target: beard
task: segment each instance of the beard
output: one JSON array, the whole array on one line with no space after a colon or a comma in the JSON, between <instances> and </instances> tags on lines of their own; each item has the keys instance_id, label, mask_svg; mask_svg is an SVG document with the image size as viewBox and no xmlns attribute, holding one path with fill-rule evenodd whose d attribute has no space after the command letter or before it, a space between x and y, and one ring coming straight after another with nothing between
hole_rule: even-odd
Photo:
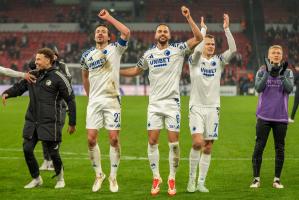
<instances>
[{"instance_id":1,"label":"beard","mask_svg":"<svg viewBox=\"0 0 299 200\"><path fill-rule=\"evenodd\" d=\"M168 39L162 40L161 41L161 36L157 41L160 45L164 45L168 43L169 40ZM166 37L165 36L165 38L166 38Z\"/></svg>"}]
</instances>

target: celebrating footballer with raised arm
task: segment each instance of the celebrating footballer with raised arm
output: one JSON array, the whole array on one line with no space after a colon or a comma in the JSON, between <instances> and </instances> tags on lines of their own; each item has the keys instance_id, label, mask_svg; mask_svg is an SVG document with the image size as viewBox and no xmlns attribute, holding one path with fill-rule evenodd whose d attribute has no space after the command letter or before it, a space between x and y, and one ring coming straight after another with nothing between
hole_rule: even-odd
<instances>
[{"instance_id":1,"label":"celebrating footballer with raised arm","mask_svg":"<svg viewBox=\"0 0 299 200\"><path fill-rule=\"evenodd\" d=\"M180 110L180 100L179 83L185 55L199 43L202 41L202 36L199 29L193 20L187 7L183 6L181 8L182 15L187 19L194 36L185 42L175 43L169 43L171 36L169 25L161 24L157 26L155 34L156 45L146 51L138 62L136 67L120 70L122 76L135 76L141 73L145 70L149 69L150 92L149 97L149 102L147 116L148 144L148 156L149 162L153 175L153 179L151 191L151 195L157 195L160 190L160 185L162 181L159 170L159 154L158 143L160 130L164 128L164 121L168 131L169 153L169 168L170 170L168 178L168 195L176 195L175 178L176 172L179 164L180 154L179 141L180 121L181 117Z\"/></svg>"},{"instance_id":2,"label":"celebrating footballer with raised arm","mask_svg":"<svg viewBox=\"0 0 299 200\"><path fill-rule=\"evenodd\" d=\"M120 159L120 153L119 134L121 123L121 107L119 87L119 73L121 56L127 48L128 41L130 36L130 31L127 27L110 15L108 11L104 9L98 13L99 18L112 24L121 34L117 42L113 43L109 43L110 39L110 31L106 25L102 24L97 26L94 33L94 38L96 46L89 49L83 53L81 60L83 84L86 92L89 99L87 108L86 125L89 151L88 151L90 159L96 175L95 181L92 188L92 192L97 192L100 188L106 176L102 170L100 149L97 142L98 136L98 130L103 127L108 130L110 143L110 165L111 169L109 178L110 190L112 192L118 192L118 185L116 177Z\"/></svg>"},{"instance_id":3,"label":"celebrating footballer with raised arm","mask_svg":"<svg viewBox=\"0 0 299 200\"><path fill-rule=\"evenodd\" d=\"M189 156L189 180L187 188L187 192L195 192L195 190L199 190L201 192L210 192L205 186L205 181L210 164L213 142L218 139L219 118L220 112L220 84L221 74L224 67L229 61L232 56L232 53L236 51L236 45L229 28L229 16L224 13L223 27L227 40L229 49L219 55L215 55L215 37L206 33L207 27L202 16L201 21L201 32L204 37L203 41L197 45L193 53L189 58L191 85L189 108L189 125L192 138L192 147ZM199 175L196 188L196 173L198 164L199 166Z\"/></svg>"}]
</instances>

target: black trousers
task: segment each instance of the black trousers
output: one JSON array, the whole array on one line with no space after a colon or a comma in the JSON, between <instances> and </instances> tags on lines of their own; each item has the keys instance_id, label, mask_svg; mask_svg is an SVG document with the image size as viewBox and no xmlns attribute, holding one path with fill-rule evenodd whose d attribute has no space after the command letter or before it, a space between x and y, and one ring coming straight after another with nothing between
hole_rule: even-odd
<instances>
[{"instance_id":1,"label":"black trousers","mask_svg":"<svg viewBox=\"0 0 299 200\"><path fill-rule=\"evenodd\" d=\"M299 87L297 87L296 90L294 100L294 102L291 115L291 119L294 119L295 117L296 112L298 107L299 101Z\"/></svg>"},{"instance_id":2,"label":"black trousers","mask_svg":"<svg viewBox=\"0 0 299 200\"><path fill-rule=\"evenodd\" d=\"M39 175L39 167L36 159L34 154L34 150L38 140L37 132L35 131L32 138L31 139L25 138L23 140L23 150L27 166L29 170L32 177L33 178L37 178ZM60 172L62 168L63 167L61 158L59 152L59 146L60 142L50 141L44 141L44 142L46 146L49 151L50 157L53 161L54 168L57 176Z\"/></svg>"},{"instance_id":3,"label":"black trousers","mask_svg":"<svg viewBox=\"0 0 299 200\"><path fill-rule=\"evenodd\" d=\"M42 145L43 153L44 160L50 161L51 159L50 153L48 149L47 145L45 141L42 141ZM62 129L65 123L66 114L67 110L67 105L63 105L61 112L61 118L62 122L61 120L62 127ZM67 103L63 102L61 103L65 104Z\"/></svg>"},{"instance_id":4,"label":"black trousers","mask_svg":"<svg viewBox=\"0 0 299 200\"><path fill-rule=\"evenodd\" d=\"M256 141L254 150L252 158L253 174L254 177L258 177L260 176L260 172L262 161L263 152L266 145L269 134L272 128L273 133L275 150L275 177L280 177L284 161L284 156L285 138L287 130L287 125L286 123L276 122L265 121L260 119L257 120L256 129Z\"/></svg>"}]
</instances>

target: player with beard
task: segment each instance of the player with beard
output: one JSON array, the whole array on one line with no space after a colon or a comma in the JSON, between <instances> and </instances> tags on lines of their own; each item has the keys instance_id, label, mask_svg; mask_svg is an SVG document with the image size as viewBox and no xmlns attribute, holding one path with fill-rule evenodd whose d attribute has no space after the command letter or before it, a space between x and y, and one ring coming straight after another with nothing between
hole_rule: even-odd
<instances>
[{"instance_id":1,"label":"player with beard","mask_svg":"<svg viewBox=\"0 0 299 200\"><path fill-rule=\"evenodd\" d=\"M168 178L168 195L176 195L175 179L176 171L179 165L180 151L179 145L180 117L180 100L179 83L185 55L198 44L203 39L199 29L191 17L189 9L184 6L181 9L183 15L187 20L193 33L193 37L185 42L176 43L170 44L169 41L171 39L170 28L165 24L161 24L157 26L155 34L156 45L146 51L138 62L136 67L129 68L120 70L121 75L126 76L135 76L143 72L144 70L149 69L150 92L147 119L148 141L148 157L153 176L151 195L157 195L160 190L160 185L162 182L159 171L159 157L158 142L160 130L163 129L164 121L168 131L169 151L169 164L170 172Z\"/></svg>"},{"instance_id":2,"label":"player with beard","mask_svg":"<svg viewBox=\"0 0 299 200\"><path fill-rule=\"evenodd\" d=\"M101 187L102 183L106 177L102 170L100 149L97 142L98 130L103 127L108 130L110 143L110 165L111 169L109 178L110 190L112 192L118 192L118 184L116 179L118 166L120 161L120 151L119 136L121 112L120 102L119 81L119 73L121 56L127 48L128 40L130 36L130 30L120 22L111 16L107 10L104 9L99 12L98 16L102 19L112 24L121 34L117 42L109 44L110 38L110 31L106 25L100 25L95 29L94 38L96 45L83 53L81 60L83 85L89 99L87 108L86 125L90 160L95 171L96 175L95 181L92 188L92 192L97 192Z\"/></svg>"}]
</instances>

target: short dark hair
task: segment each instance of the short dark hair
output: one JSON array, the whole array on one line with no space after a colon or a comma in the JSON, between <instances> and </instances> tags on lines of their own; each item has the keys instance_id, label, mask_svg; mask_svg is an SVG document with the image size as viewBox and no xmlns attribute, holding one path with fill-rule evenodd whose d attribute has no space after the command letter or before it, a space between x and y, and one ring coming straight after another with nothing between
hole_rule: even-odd
<instances>
[{"instance_id":1,"label":"short dark hair","mask_svg":"<svg viewBox=\"0 0 299 200\"><path fill-rule=\"evenodd\" d=\"M214 36L210 34L206 34L205 37L207 38L214 39L215 37Z\"/></svg>"},{"instance_id":2,"label":"short dark hair","mask_svg":"<svg viewBox=\"0 0 299 200\"><path fill-rule=\"evenodd\" d=\"M156 31L159 26L164 26L168 27L170 33L171 31L171 30L170 26L165 23L161 23L157 25L155 29Z\"/></svg>"},{"instance_id":3,"label":"short dark hair","mask_svg":"<svg viewBox=\"0 0 299 200\"><path fill-rule=\"evenodd\" d=\"M37 54L42 54L47 58L49 59L51 64L54 62L54 57L55 53L49 48L41 48L43 49L39 49L37 52Z\"/></svg>"},{"instance_id":4,"label":"short dark hair","mask_svg":"<svg viewBox=\"0 0 299 200\"><path fill-rule=\"evenodd\" d=\"M104 24L96 24L95 28L94 29L94 33L98 27L103 27L107 28L108 32L108 36L111 37L111 33L108 25Z\"/></svg>"}]
</instances>

